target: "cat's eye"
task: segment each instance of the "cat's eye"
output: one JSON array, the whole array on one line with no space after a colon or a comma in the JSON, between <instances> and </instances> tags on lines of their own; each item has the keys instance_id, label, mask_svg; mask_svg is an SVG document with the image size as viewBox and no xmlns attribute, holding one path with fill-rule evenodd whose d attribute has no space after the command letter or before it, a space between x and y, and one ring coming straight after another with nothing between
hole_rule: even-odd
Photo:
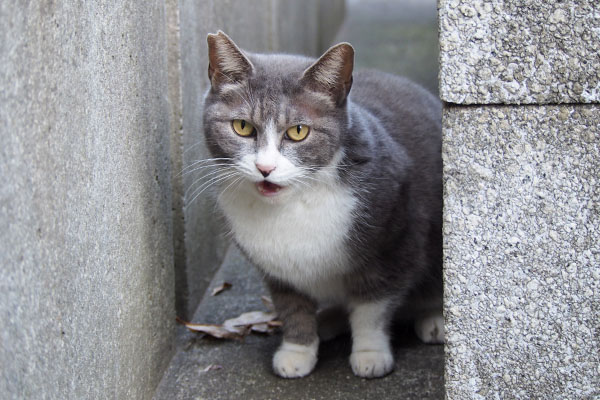
<instances>
[{"instance_id":1,"label":"cat's eye","mask_svg":"<svg viewBox=\"0 0 600 400\"><path fill-rule=\"evenodd\" d=\"M308 136L309 131L309 127L308 126L299 124L291 127L287 129L286 134L288 138L294 141L300 141L304 139Z\"/></svg>"},{"instance_id":2,"label":"cat's eye","mask_svg":"<svg viewBox=\"0 0 600 400\"><path fill-rule=\"evenodd\" d=\"M246 137L250 136L255 133L255 128L253 125L242 119L233 119L232 124L233 128L236 133L241 136Z\"/></svg>"}]
</instances>

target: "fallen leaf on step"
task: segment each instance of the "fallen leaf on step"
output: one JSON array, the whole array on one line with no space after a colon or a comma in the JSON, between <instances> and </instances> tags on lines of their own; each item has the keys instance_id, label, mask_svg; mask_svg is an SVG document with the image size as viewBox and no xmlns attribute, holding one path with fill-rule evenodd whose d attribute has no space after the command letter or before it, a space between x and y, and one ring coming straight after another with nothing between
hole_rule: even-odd
<instances>
[{"instance_id":1,"label":"fallen leaf on step","mask_svg":"<svg viewBox=\"0 0 600 400\"><path fill-rule=\"evenodd\" d=\"M246 312L235 318L226 320L223 324L223 326L228 327L252 326L253 325L267 323L275 319L276 317L275 313L270 312L256 311Z\"/></svg>"},{"instance_id":2,"label":"fallen leaf on step","mask_svg":"<svg viewBox=\"0 0 600 400\"><path fill-rule=\"evenodd\" d=\"M178 319L178 322L182 323L187 328L191 331L206 334L215 338L222 339L233 339L240 340L244 337L249 333L250 328L245 326L228 326L213 324L199 324L191 323Z\"/></svg>"},{"instance_id":3,"label":"fallen leaf on step","mask_svg":"<svg viewBox=\"0 0 600 400\"><path fill-rule=\"evenodd\" d=\"M215 296L221 293L226 290L230 289L232 286L233 285L227 282L223 282L221 285L213 289L211 293L211 296Z\"/></svg>"},{"instance_id":4,"label":"fallen leaf on step","mask_svg":"<svg viewBox=\"0 0 600 400\"><path fill-rule=\"evenodd\" d=\"M218 339L230 339L241 340L251 332L255 332L272 334L281 326L281 322L277 320L274 312L253 311L244 313L237 317L225 321L222 325L216 324L199 324L187 322L177 318L177 322L182 324L191 331L205 334Z\"/></svg>"},{"instance_id":5,"label":"fallen leaf on step","mask_svg":"<svg viewBox=\"0 0 600 400\"><path fill-rule=\"evenodd\" d=\"M277 320L273 320L266 323L263 323L252 325L251 329L254 333L255 332L270 334L274 333L282 324L282 322Z\"/></svg>"},{"instance_id":6,"label":"fallen leaf on step","mask_svg":"<svg viewBox=\"0 0 600 400\"><path fill-rule=\"evenodd\" d=\"M251 329L253 332L266 333L270 333L271 329L267 323L262 323L260 324L252 325Z\"/></svg>"}]
</instances>

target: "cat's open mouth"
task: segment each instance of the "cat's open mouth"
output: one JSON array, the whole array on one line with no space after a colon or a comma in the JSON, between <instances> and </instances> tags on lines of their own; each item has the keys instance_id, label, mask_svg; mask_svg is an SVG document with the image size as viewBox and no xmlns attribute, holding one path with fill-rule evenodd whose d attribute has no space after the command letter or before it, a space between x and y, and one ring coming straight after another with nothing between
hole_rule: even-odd
<instances>
[{"instance_id":1,"label":"cat's open mouth","mask_svg":"<svg viewBox=\"0 0 600 400\"><path fill-rule=\"evenodd\" d=\"M267 181L264 181L257 183L257 188L260 194L261 194L268 197L277 195L282 188L283 190L283 187L274 183Z\"/></svg>"}]
</instances>

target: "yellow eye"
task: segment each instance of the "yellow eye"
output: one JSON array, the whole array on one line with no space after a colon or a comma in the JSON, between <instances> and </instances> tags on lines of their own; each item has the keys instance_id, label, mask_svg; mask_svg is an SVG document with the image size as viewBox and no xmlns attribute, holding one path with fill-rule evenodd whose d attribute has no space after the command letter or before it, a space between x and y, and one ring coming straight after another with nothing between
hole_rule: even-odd
<instances>
[{"instance_id":1,"label":"yellow eye","mask_svg":"<svg viewBox=\"0 0 600 400\"><path fill-rule=\"evenodd\" d=\"M309 127L304 125L299 124L291 127L287 129L286 134L287 132L287 137L294 141L300 141L306 138L309 132Z\"/></svg>"},{"instance_id":2,"label":"yellow eye","mask_svg":"<svg viewBox=\"0 0 600 400\"><path fill-rule=\"evenodd\" d=\"M255 129L253 125L242 119L236 119L232 121L232 125L235 132L239 135L245 137L251 136L255 131Z\"/></svg>"}]
</instances>

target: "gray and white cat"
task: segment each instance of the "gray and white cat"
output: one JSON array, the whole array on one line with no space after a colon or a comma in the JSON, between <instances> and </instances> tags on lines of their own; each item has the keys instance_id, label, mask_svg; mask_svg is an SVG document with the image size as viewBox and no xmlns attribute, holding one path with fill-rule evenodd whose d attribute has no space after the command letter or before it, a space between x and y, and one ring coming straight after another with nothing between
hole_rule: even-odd
<instances>
[{"instance_id":1,"label":"gray and white cat","mask_svg":"<svg viewBox=\"0 0 600 400\"><path fill-rule=\"evenodd\" d=\"M252 54L241 50L222 31L208 36L210 88L205 98L204 119L205 138L216 169L211 180L219 185L218 203L229 225L234 241L264 275L279 316L283 322L283 342L273 357L273 369L279 376L290 378L305 376L316 366L319 341L317 316L318 306L339 305L348 313L353 342L350 363L354 374L366 378L380 377L390 372L394 365L388 329L393 315L415 320L416 333L424 342L439 343L443 341L441 265L442 257L441 240L442 186L441 175L440 104L430 93L405 79L374 71L353 73L354 49L347 43L336 44L317 60L299 56Z\"/></svg>"}]
</instances>

